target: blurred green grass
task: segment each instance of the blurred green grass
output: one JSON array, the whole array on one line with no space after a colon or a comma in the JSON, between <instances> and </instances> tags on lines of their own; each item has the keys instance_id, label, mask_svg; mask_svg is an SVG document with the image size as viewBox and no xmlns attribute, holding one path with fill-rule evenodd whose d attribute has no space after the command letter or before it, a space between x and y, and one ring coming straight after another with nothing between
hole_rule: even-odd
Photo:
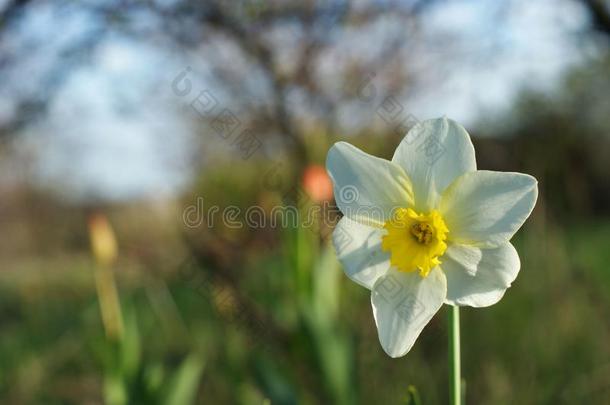
<instances>
[{"instance_id":1,"label":"blurred green grass","mask_svg":"<svg viewBox=\"0 0 610 405\"><path fill-rule=\"evenodd\" d=\"M195 403L224 403L251 404L270 399L272 404L311 403L400 403L407 400L407 386L416 385L424 404L446 403L446 312L442 310L424 331L410 354L396 361L385 356L378 342L370 308L368 291L349 281L342 273L331 248L308 229L283 231L279 248L248 252L244 268L235 269L235 280L221 274L202 257L187 261L190 271L207 285L176 272L153 274L131 257L121 259L117 265L123 308L133 312L141 340L141 360L153 375L159 367L167 374L178 373L182 362L196 352L206 362ZM514 240L522 260L522 272L499 304L486 309L463 309L462 331L463 370L469 403L522 404L606 403L610 395L610 274L607 267L609 260L610 221L582 222L559 226L537 213ZM0 357L2 361L0 393L4 403L99 403L103 383L98 348L104 337L95 292L92 260L82 254L18 262L0 278Z\"/></svg>"},{"instance_id":2,"label":"blurred green grass","mask_svg":"<svg viewBox=\"0 0 610 405\"><path fill-rule=\"evenodd\" d=\"M221 164L207 171L183 200L162 207L140 203L104 208L117 233L120 255L114 267L128 330L137 331L130 343L108 343L101 318L93 275L96 264L88 252L86 214L48 200L37 206L41 214L38 218L16 216L11 230L19 230L20 239L7 242L21 249L19 254L1 256L4 267L0 283L0 403L16 404L54 404L109 403L109 396L130 404L150 403L275 404L408 404L410 385L417 388L423 405L447 403L447 314L444 308L424 330L410 354L400 359L390 359L380 347L370 305L369 292L345 277L327 240L332 227L323 224L312 228L230 228L217 217L212 226L185 227L183 213L203 196L205 207L236 207L296 205L304 209L313 201L299 201L298 179L287 158L276 161ZM521 273L500 303L487 309L462 309L462 361L468 404L535 404L610 403L610 282L609 261L610 221L579 200L554 197L567 195L561 174L550 171L546 155L535 155L520 171L534 174L541 182L541 196L532 216L513 240L522 259ZM515 169L514 164L495 160L499 149L509 156L517 144L479 141L477 152L481 167L500 170ZM365 135L354 142L376 154L388 157L387 146ZM328 145L321 143L311 155L321 157Z\"/></svg>"}]
</instances>

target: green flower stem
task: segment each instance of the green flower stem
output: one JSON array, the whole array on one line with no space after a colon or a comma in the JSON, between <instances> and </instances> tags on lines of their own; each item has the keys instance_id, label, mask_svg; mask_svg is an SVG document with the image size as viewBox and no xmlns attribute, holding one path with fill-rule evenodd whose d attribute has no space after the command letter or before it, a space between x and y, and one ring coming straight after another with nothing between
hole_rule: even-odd
<instances>
[{"instance_id":1,"label":"green flower stem","mask_svg":"<svg viewBox=\"0 0 610 405\"><path fill-rule=\"evenodd\" d=\"M461 390L460 341L460 331L459 308L458 306L450 306L449 315L449 375L450 397L450 405L461 405L462 401Z\"/></svg>"}]
</instances>

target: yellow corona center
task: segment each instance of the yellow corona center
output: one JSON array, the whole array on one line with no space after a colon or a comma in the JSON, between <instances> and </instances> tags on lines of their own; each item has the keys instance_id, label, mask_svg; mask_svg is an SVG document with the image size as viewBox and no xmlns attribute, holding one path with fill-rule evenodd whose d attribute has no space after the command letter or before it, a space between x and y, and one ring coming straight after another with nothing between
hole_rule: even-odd
<instances>
[{"instance_id":1,"label":"yellow corona center","mask_svg":"<svg viewBox=\"0 0 610 405\"><path fill-rule=\"evenodd\" d=\"M427 214L416 213L412 208L401 208L396 211L393 217L384 224L384 228L388 233L382 237L382 250L390 252L390 263L400 271L410 272L418 270L421 277L426 277L433 267L442 263L439 259L444 253L447 247L445 242L449 231L441 215L437 210L433 210Z\"/></svg>"}]
</instances>

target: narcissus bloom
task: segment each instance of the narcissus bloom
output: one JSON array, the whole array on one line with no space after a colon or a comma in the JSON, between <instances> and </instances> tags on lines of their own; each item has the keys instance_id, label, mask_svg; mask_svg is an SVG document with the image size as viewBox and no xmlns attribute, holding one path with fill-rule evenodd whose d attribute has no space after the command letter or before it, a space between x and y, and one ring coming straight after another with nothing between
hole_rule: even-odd
<instances>
[{"instance_id":1,"label":"narcissus bloom","mask_svg":"<svg viewBox=\"0 0 610 405\"><path fill-rule=\"evenodd\" d=\"M329 151L326 164L333 183L337 205L344 215L333 232L333 242L348 277L370 290L373 312L381 345L390 357L400 357L408 352L425 326L444 303L461 306L484 307L497 303L517 276L520 266L518 254L509 241L531 213L538 195L536 178L525 174L477 170L474 149L466 129L451 120L442 118L422 122L413 127L398 146L391 161L372 156L345 142L336 143Z\"/></svg>"}]
</instances>

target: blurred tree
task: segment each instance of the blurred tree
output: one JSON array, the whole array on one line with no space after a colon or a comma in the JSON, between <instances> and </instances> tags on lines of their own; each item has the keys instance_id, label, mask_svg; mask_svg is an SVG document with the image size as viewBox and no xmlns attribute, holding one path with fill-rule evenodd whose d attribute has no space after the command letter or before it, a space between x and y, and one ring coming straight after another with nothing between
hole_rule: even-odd
<instances>
[{"instance_id":1,"label":"blurred tree","mask_svg":"<svg viewBox=\"0 0 610 405\"><path fill-rule=\"evenodd\" d=\"M606 35L610 35L610 3L606 0L581 0L590 13L592 18L592 28Z\"/></svg>"},{"instance_id":2,"label":"blurred tree","mask_svg":"<svg viewBox=\"0 0 610 405\"><path fill-rule=\"evenodd\" d=\"M355 7L345 1L319 2L266 2L249 0L232 2L217 1L140 2L115 1L86 3L59 2L55 11L60 20L71 14L83 13L94 21L92 28L84 30L59 47L56 57L35 76L28 78L37 84L36 92L12 91L17 99L11 119L1 123L0 134L13 134L44 113L54 93L76 68L91 61L96 49L108 36L117 35L153 42L160 46L200 52L220 46L230 49L229 61L220 55L206 58L214 78L237 104L246 104L248 108L240 118L248 116L249 126L257 133L278 135L299 158L306 154L303 127L296 122L303 117L298 110L305 110L316 118L316 124L336 122L339 103L348 98L354 100L365 76L378 73L400 55L399 50L406 48L416 24L414 17L436 1L409 1L398 7L391 7L378 2L371 2ZM20 33L21 24L28 15L49 6L43 2L33 0L8 1L0 13L0 37L5 50L0 58L0 73L19 66L26 50L10 48L10 44ZM374 29L376 24L392 19L400 21L404 31L389 33L378 48L361 60L347 50L343 56L334 48L341 35L340 30ZM332 88L320 76L330 53L335 53L334 62L342 73L357 73L360 77L352 78L352 82ZM387 71L392 85L401 86L398 72ZM45 45L33 42L33 50Z\"/></svg>"}]
</instances>

